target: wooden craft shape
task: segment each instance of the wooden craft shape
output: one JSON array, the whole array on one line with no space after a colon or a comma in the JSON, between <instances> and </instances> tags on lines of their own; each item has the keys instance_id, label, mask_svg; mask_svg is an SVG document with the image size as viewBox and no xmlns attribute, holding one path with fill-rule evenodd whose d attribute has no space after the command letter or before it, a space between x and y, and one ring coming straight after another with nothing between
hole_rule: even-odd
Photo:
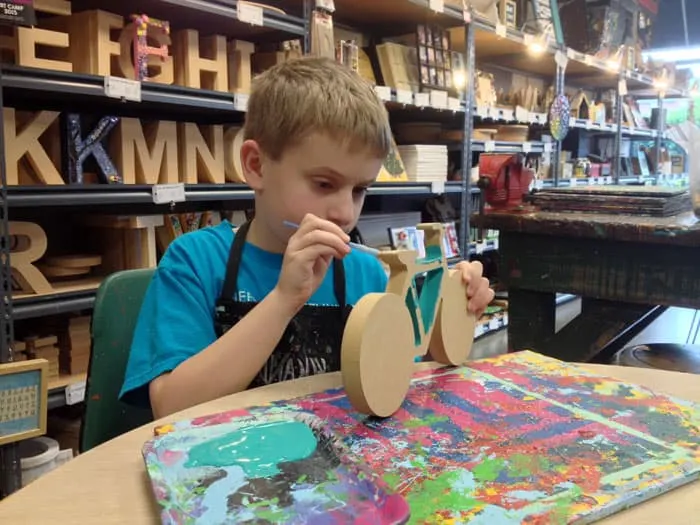
<instances>
[{"instance_id":1,"label":"wooden craft shape","mask_svg":"<svg viewBox=\"0 0 700 525\"><path fill-rule=\"evenodd\" d=\"M460 271L448 269L443 248L444 227L440 224L429 223L417 225L425 234L426 257L419 259L415 250L400 250L380 253L378 257L390 267L390 274L386 292L367 294L355 305L349 317L344 331L341 350L341 373L348 398L355 409L362 413L383 417L390 416L399 409L408 391L416 357L425 356L429 347L432 358L442 364L459 365L465 362L471 350L476 322L475 316L469 313L466 287ZM417 291L415 277L423 272L426 276L420 295Z\"/></svg>"},{"instance_id":2,"label":"wooden craft shape","mask_svg":"<svg viewBox=\"0 0 700 525\"><path fill-rule=\"evenodd\" d=\"M46 433L47 419L48 368L50 364L44 358L35 360L0 364L0 446L18 441L40 436Z\"/></svg>"},{"instance_id":3,"label":"wooden craft shape","mask_svg":"<svg viewBox=\"0 0 700 525\"><path fill-rule=\"evenodd\" d=\"M14 37L13 50L16 63L21 66L69 72L73 71L73 66L71 62L64 60L56 60L54 56L68 55L70 47L70 39L68 31L52 29L53 19L40 20L40 26L32 27L14 27ZM36 12L52 14L66 17L71 15L71 2L60 0L36 0L33 5Z\"/></svg>"},{"instance_id":4,"label":"wooden craft shape","mask_svg":"<svg viewBox=\"0 0 700 525\"><path fill-rule=\"evenodd\" d=\"M26 175L34 181L43 184L62 185L64 182L58 170L40 140L47 131L57 120L59 116L59 112L43 111L35 113L16 112L14 108L4 108L4 134L7 182L8 186L20 184L20 174ZM25 158L28 162L28 166L32 169L32 173L27 172L25 165L21 163ZM25 185L29 181L22 181ZM58 139L54 142L58 143Z\"/></svg>"},{"instance_id":5,"label":"wooden craft shape","mask_svg":"<svg viewBox=\"0 0 700 525\"><path fill-rule=\"evenodd\" d=\"M199 126L194 123L180 123L178 126L179 130L180 152L180 182L188 184L194 184L198 182L221 184L225 183L225 158L223 125Z\"/></svg>"},{"instance_id":6,"label":"wooden craft shape","mask_svg":"<svg viewBox=\"0 0 700 525\"><path fill-rule=\"evenodd\" d=\"M327 13L319 11L313 11L311 21L311 54L316 56L335 59L335 44L333 28L333 20L331 15Z\"/></svg>"},{"instance_id":7,"label":"wooden craft shape","mask_svg":"<svg viewBox=\"0 0 700 525\"><path fill-rule=\"evenodd\" d=\"M75 72L104 76L116 75L117 71L111 66L118 61L121 54L121 47L119 41L112 40L112 32L123 29L123 20L121 16L99 10L93 10L77 13L70 17L68 27L70 38L70 58Z\"/></svg>"},{"instance_id":8,"label":"wooden craft shape","mask_svg":"<svg viewBox=\"0 0 700 525\"><path fill-rule=\"evenodd\" d=\"M174 45L176 82L181 85L192 88L200 88L227 92L228 88L228 63L225 37L216 35L201 38L201 46L199 34L196 30L183 30L175 34Z\"/></svg>"},{"instance_id":9,"label":"wooden craft shape","mask_svg":"<svg viewBox=\"0 0 700 525\"><path fill-rule=\"evenodd\" d=\"M224 137L225 149L225 175L227 181L237 183L246 183L243 171L241 159L241 148L243 141L244 133L243 128L237 127L232 127L226 130Z\"/></svg>"},{"instance_id":10,"label":"wooden craft shape","mask_svg":"<svg viewBox=\"0 0 700 525\"><path fill-rule=\"evenodd\" d=\"M10 262L13 280L24 293L44 294L49 293L53 290L52 286L34 263L43 257L49 245L45 231L37 223L14 221L9 221L9 233L12 239Z\"/></svg>"},{"instance_id":11,"label":"wooden craft shape","mask_svg":"<svg viewBox=\"0 0 700 525\"><path fill-rule=\"evenodd\" d=\"M169 22L155 19L142 15L134 15L134 22L130 23L122 32L120 39L121 51L119 62L122 73L125 77L130 79L170 84L174 83L174 73L173 58L170 54L169 48L172 44ZM148 43L152 41L155 45Z\"/></svg>"},{"instance_id":12,"label":"wooden craft shape","mask_svg":"<svg viewBox=\"0 0 700 525\"><path fill-rule=\"evenodd\" d=\"M102 269L109 273L129 269L152 268L157 267L156 238L156 228L163 226L163 216L159 215L137 216L110 216L100 215L86 218L86 224L91 227L103 229L99 236L102 241Z\"/></svg>"},{"instance_id":13,"label":"wooden craft shape","mask_svg":"<svg viewBox=\"0 0 700 525\"><path fill-rule=\"evenodd\" d=\"M252 76L251 57L255 51L255 45L249 42L237 40L234 40L228 43L228 50L229 56L228 60L229 66L229 91L236 93L250 93L251 89Z\"/></svg>"},{"instance_id":14,"label":"wooden craft shape","mask_svg":"<svg viewBox=\"0 0 700 525\"><path fill-rule=\"evenodd\" d=\"M116 129L112 134L111 153L116 163L118 172L122 175L124 184L145 184L149 185L175 183L179 181L178 170L179 168L177 126L176 122L166 121L151 122L143 126L139 119L127 118L122 118Z\"/></svg>"}]
</instances>

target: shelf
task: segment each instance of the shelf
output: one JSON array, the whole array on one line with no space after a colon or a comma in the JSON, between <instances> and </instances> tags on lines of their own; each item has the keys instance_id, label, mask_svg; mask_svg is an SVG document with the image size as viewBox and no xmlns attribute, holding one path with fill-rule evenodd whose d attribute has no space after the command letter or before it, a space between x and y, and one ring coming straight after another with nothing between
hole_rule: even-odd
<instances>
[{"instance_id":1,"label":"shelf","mask_svg":"<svg viewBox=\"0 0 700 525\"><path fill-rule=\"evenodd\" d=\"M150 204L154 206L151 186L141 185L97 185L35 186L13 186L8 188L8 205L13 208L69 206L83 206L131 204ZM185 185L186 202L221 202L254 199L254 192L248 186L241 184L198 184L194 185ZM368 198L379 196L396 196L423 195L435 193L435 187L429 182L404 182L400 183L376 183L368 189ZM461 193L461 182L447 182L444 186L444 193ZM162 207L167 205L157 205Z\"/></svg>"},{"instance_id":2,"label":"shelf","mask_svg":"<svg viewBox=\"0 0 700 525\"><path fill-rule=\"evenodd\" d=\"M574 119L572 118L570 122L570 128L584 130L594 132L615 134L618 130L618 126L616 124L610 123L599 124L585 119ZM643 138L656 138L658 135L658 131L653 129L635 128L622 125L621 132L623 136Z\"/></svg>"},{"instance_id":3,"label":"shelf","mask_svg":"<svg viewBox=\"0 0 700 525\"><path fill-rule=\"evenodd\" d=\"M64 406L76 404L84 400L87 377L87 373L69 375L63 374L56 378L49 381L48 386L48 409L50 410Z\"/></svg>"},{"instance_id":4,"label":"shelf","mask_svg":"<svg viewBox=\"0 0 700 525\"><path fill-rule=\"evenodd\" d=\"M472 152L479 153L483 152L502 153L532 153L536 154L551 153L553 146L550 142L549 147L544 142L516 142L494 141L472 140Z\"/></svg>"},{"instance_id":5,"label":"shelf","mask_svg":"<svg viewBox=\"0 0 700 525\"><path fill-rule=\"evenodd\" d=\"M13 319L17 320L30 319L44 316L55 315L83 310L90 310L93 306L96 292L99 285L99 279L92 283L87 283L82 289L71 291L62 291L59 289L55 292L51 294L41 295L25 295L19 298L13 298Z\"/></svg>"},{"instance_id":6,"label":"shelf","mask_svg":"<svg viewBox=\"0 0 700 525\"><path fill-rule=\"evenodd\" d=\"M109 11L127 17L134 13L145 13L152 17L170 22L174 31L181 29L196 29L205 34L215 34L242 40L262 41L269 40L284 40L305 35L303 18L288 13L282 14L275 9L263 8L263 26L254 26L238 20L237 0L121 0L110 3ZM72 8L74 12L90 9L105 9L105 0L72 0Z\"/></svg>"}]
</instances>

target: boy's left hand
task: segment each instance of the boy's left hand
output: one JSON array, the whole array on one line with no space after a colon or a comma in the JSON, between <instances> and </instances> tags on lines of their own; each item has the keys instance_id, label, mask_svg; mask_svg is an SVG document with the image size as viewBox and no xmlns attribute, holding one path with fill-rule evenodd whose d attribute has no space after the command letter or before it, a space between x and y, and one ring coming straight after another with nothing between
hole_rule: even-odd
<instances>
[{"instance_id":1,"label":"boy's left hand","mask_svg":"<svg viewBox=\"0 0 700 525\"><path fill-rule=\"evenodd\" d=\"M469 302L469 311L474 314L478 318L483 314L486 308L495 297L495 293L490 287L489 280L483 276L483 266L481 262L477 261L470 262L468 261L462 261L454 267L461 271L463 280L467 286L467 295Z\"/></svg>"}]
</instances>

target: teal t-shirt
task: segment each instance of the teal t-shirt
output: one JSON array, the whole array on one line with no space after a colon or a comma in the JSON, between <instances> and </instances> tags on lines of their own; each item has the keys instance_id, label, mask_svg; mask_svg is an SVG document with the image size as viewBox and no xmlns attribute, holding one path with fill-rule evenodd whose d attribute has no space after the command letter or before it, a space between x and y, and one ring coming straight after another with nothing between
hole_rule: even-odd
<instances>
[{"instance_id":1,"label":"teal t-shirt","mask_svg":"<svg viewBox=\"0 0 700 525\"><path fill-rule=\"evenodd\" d=\"M179 364L207 347L217 339L214 326L216 302L220 295L226 271L226 265L234 234L232 225L225 221L219 225L183 235L171 243L159 264L145 296L135 330L123 385L120 396L125 401L142 405L148 403L147 385L155 378L176 368ZM270 253L246 242L237 280L238 300L245 302L259 302L275 287L281 270L283 254ZM376 257L354 250L343 259L346 281L346 301L352 306L367 293L384 291L387 283L386 273ZM319 288L307 303L316 305L337 305L333 287L333 272L329 271Z\"/></svg>"}]
</instances>

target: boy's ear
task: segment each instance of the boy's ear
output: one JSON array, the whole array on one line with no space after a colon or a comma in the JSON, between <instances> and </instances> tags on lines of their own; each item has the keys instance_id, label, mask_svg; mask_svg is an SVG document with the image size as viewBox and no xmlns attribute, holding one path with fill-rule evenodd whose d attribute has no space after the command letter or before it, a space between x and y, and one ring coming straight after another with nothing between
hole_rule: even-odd
<instances>
[{"instance_id":1,"label":"boy's ear","mask_svg":"<svg viewBox=\"0 0 700 525\"><path fill-rule=\"evenodd\" d=\"M263 154L257 142L253 140L247 140L242 143L240 151L242 169L244 178L251 189L256 190L262 189L262 162Z\"/></svg>"}]
</instances>

